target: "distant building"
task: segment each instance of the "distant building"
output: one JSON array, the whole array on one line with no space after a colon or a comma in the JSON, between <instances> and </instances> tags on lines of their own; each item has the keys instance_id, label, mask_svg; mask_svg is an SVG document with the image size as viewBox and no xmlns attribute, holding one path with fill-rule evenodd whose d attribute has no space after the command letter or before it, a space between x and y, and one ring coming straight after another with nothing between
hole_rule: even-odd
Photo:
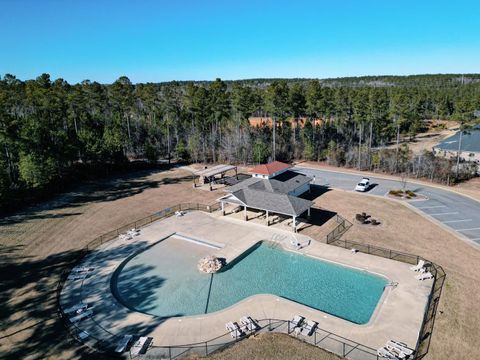
<instances>
[{"instance_id":1,"label":"distant building","mask_svg":"<svg viewBox=\"0 0 480 360\"><path fill-rule=\"evenodd\" d=\"M465 161L473 161L480 165L480 126L475 126L473 129L469 130L462 135L462 142L460 152L461 159ZM456 158L459 146L460 131L445 139L441 142L433 147L433 151L435 155L450 158Z\"/></svg>"},{"instance_id":2,"label":"distant building","mask_svg":"<svg viewBox=\"0 0 480 360\"><path fill-rule=\"evenodd\" d=\"M273 119L270 117L249 117L249 122L250 126L255 127L267 127L271 128L273 125ZM295 120L293 119L289 119L290 126L293 128L297 128L298 127L303 128L307 120L304 116ZM320 119L313 119L311 123L315 126L320 126L326 120ZM285 122L276 121L278 127L284 126Z\"/></svg>"}]
</instances>

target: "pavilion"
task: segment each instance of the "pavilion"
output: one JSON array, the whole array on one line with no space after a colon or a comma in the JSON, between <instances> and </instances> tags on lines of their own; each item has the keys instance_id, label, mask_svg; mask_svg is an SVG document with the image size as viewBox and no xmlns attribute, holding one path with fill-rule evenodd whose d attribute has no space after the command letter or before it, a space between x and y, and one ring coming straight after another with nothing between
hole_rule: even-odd
<instances>
[{"instance_id":1,"label":"pavilion","mask_svg":"<svg viewBox=\"0 0 480 360\"><path fill-rule=\"evenodd\" d=\"M297 229L297 218L306 213L310 217L310 209L314 202L298 197L298 196L310 190L310 183L312 179L304 175L291 170L291 166L280 162L274 162L268 164L257 166L251 170L252 177L227 188L226 190L227 194L218 199L222 207L222 214L225 215L225 203L243 207L245 221L248 220L247 213L248 208L265 212L267 226L270 226L269 217L270 214L277 214L292 217L292 228L295 233Z\"/></svg>"}]
</instances>

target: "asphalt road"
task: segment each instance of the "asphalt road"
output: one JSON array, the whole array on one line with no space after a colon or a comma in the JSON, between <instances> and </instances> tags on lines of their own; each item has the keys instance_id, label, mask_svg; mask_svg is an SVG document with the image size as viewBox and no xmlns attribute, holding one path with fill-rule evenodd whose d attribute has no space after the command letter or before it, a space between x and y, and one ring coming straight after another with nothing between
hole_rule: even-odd
<instances>
[{"instance_id":1,"label":"asphalt road","mask_svg":"<svg viewBox=\"0 0 480 360\"><path fill-rule=\"evenodd\" d=\"M425 214L433 218L442 223L478 246L480 246L480 202L454 192L415 183L407 183L407 188L427 197L427 200L418 200L410 201L409 204L415 207ZM362 175L298 167L292 169L311 177L315 177L314 184L347 190L353 190L355 186L361 179ZM367 193L383 196L386 195L389 190L401 188L400 181L369 177L371 186Z\"/></svg>"}]
</instances>

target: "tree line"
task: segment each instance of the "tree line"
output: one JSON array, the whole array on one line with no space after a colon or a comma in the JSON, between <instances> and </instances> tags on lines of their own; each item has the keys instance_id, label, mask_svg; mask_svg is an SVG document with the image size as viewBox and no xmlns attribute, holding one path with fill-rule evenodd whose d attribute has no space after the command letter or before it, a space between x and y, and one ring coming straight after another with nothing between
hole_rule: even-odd
<instances>
[{"instance_id":1,"label":"tree line","mask_svg":"<svg viewBox=\"0 0 480 360\"><path fill-rule=\"evenodd\" d=\"M285 161L300 159L327 161L332 164L387 171L393 173L410 171L417 176L443 181L453 178L451 163L426 152L420 160L404 148L391 149L384 147L401 135L414 137L424 126L424 119L450 119L465 123L474 120L474 112L480 109L480 75L430 75L410 77L374 77L321 80L309 79L272 80L262 79L236 81L182 82L134 84L126 77L121 77L112 84L103 84L86 80L77 84L70 84L62 79L53 80L46 73L33 80L22 81L7 73L0 81L0 201L4 205L29 193L46 191L79 171L100 172L106 168L123 166L135 158L155 163L159 159L200 162L261 163L273 158ZM250 126L248 119L252 116L268 116L274 120L275 126ZM464 166L456 178L471 176L472 169Z\"/></svg>"}]
</instances>

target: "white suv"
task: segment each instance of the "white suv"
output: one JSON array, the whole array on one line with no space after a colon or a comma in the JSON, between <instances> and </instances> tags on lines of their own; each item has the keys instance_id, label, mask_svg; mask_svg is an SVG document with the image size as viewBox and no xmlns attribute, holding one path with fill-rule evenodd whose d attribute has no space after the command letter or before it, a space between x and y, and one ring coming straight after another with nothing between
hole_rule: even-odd
<instances>
[{"instance_id":1,"label":"white suv","mask_svg":"<svg viewBox=\"0 0 480 360\"><path fill-rule=\"evenodd\" d=\"M355 187L355 191L363 192L367 191L370 185L369 178L364 177Z\"/></svg>"}]
</instances>

